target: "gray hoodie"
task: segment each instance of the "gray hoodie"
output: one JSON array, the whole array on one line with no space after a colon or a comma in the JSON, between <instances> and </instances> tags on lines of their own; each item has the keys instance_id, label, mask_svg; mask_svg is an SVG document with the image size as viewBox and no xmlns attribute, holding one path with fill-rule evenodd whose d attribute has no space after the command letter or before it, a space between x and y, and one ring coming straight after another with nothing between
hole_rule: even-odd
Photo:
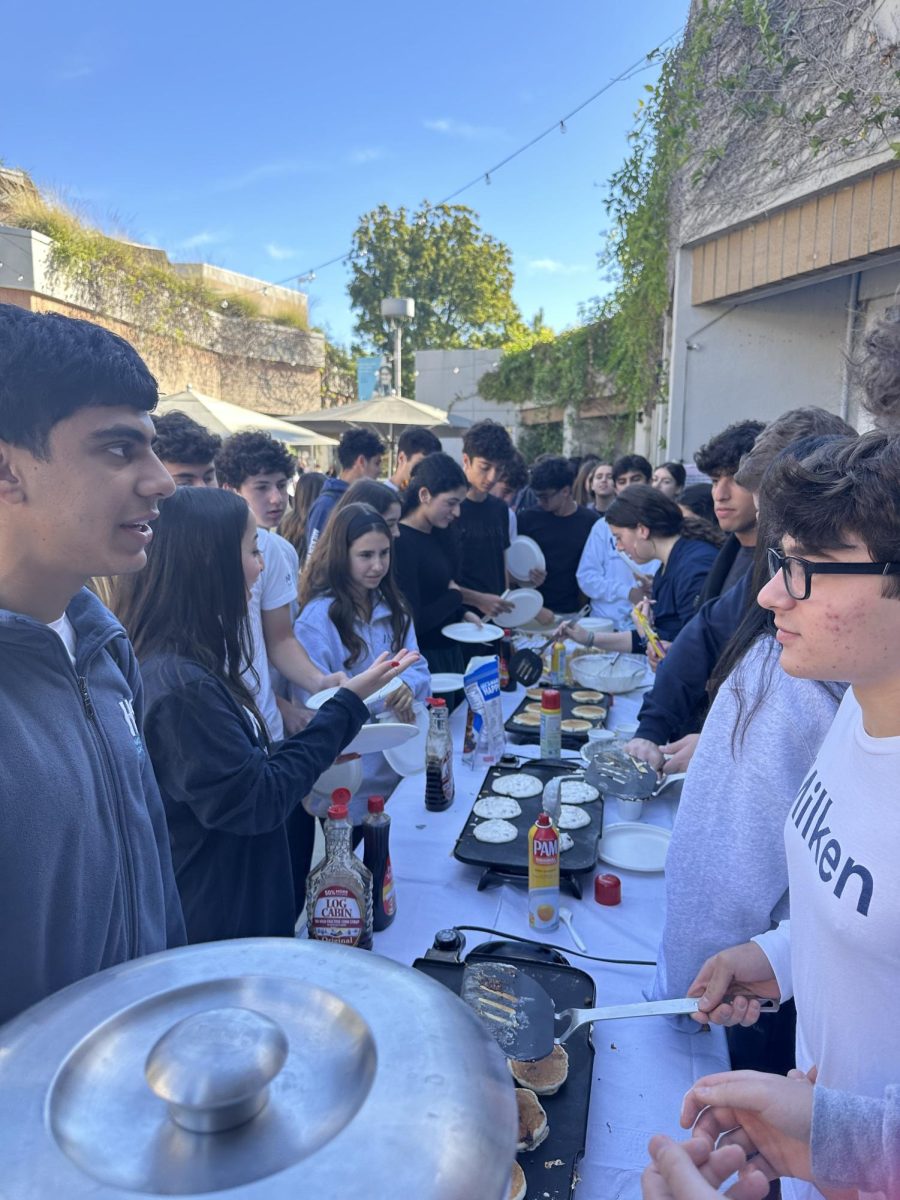
<instances>
[{"instance_id":1,"label":"gray hoodie","mask_svg":"<svg viewBox=\"0 0 900 1200\"><path fill-rule=\"evenodd\" d=\"M0 609L0 704L2 708L2 740L0 744L0 1023L72 982L110 966L185 942L184 925L173 873L164 812L142 736L142 684L134 656L122 626L86 588L74 597L66 612L77 636L74 666L60 637L50 627L24 615Z\"/></svg>"},{"instance_id":2,"label":"gray hoodie","mask_svg":"<svg viewBox=\"0 0 900 1200\"><path fill-rule=\"evenodd\" d=\"M778 666L779 645L767 635L754 644L720 690L710 710L685 780L666 863L666 916L652 998L683 997L704 961L719 950L739 944L768 929L788 915L787 876L783 831L786 815L837 711L840 688L789 676ZM765 695L742 738L733 736L763 680ZM688 1018L677 1018L680 1027L696 1032L702 1027Z\"/></svg>"}]
</instances>

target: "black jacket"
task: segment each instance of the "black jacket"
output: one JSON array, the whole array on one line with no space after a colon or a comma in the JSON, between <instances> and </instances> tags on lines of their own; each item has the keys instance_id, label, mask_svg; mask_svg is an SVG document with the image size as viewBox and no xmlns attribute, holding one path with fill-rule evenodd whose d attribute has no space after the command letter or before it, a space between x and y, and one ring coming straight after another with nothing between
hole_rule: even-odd
<instances>
[{"instance_id":1,"label":"black jacket","mask_svg":"<svg viewBox=\"0 0 900 1200\"><path fill-rule=\"evenodd\" d=\"M704 709L707 682L726 644L736 629L748 607L750 576L748 572L723 595L706 602L680 632L657 669L654 685L644 698L640 712L637 736L661 745L698 730Z\"/></svg>"},{"instance_id":2,"label":"black jacket","mask_svg":"<svg viewBox=\"0 0 900 1200\"><path fill-rule=\"evenodd\" d=\"M171 655L153 655L142 664L147 702L145 736L166 810L176 877L190 942L257 936L293 936L297 913L286 822L315 781L359 731L369 711L352 692L342 688L320 710L307 727L267 752L249 716L219 679L199 664Z\"/></svg>"}]
</instances>

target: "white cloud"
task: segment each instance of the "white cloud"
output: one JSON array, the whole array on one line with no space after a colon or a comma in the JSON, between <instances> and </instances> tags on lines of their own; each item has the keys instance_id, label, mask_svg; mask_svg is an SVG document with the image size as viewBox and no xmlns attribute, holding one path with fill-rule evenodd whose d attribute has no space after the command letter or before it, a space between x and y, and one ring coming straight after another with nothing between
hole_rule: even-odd
<instances>
[{"instance_id":1,"label":"white cloud","mask_svg":"<svg viewBox=\"0 0 900 1200\"><path fill-rule=\"evenodd\" d=\"M551 258L544 258L529 261L528 266L531 271L542 272L550 274L569 275L584 273L588 268L583 264L566 264Z\"/></svg>"},{"instance_id":2,"label":"white cloud","mask_svg":"<svg viewBox=\"0 0 900 1200\"><path fill-rule=\"evenodd\" d=\"M424 120L422 125L428 130L447 136L470 140L486 140L502 136L502 130L496 127L472 125L449 117Z\"/></svg>"},{"instance_id":3,"label":"white cloud","mask_svg":"<svg viewBox=\"0 0 900 1200\"><path fill-rule=\"evenodd\" d=\"M221 180L214 186L216 191L233 191L271 180L293 176L317 170L314 164L302 160L292 159L284 159L261 164L233 177Z\"/></svg>"},{"instance_id":4,"label":"white cloud","mask_svg":"<svg viewBox=\"0 0 900 1200\"><path fill-rule=\"evenodd\" d=\"M78 64L64 69L59 72L57 76L58 80L62 82L69 82L91 77L94 73L94 68L87 64Z\"/></svg>"},{"instance_id":5,"label":"white cloud","mask_svg":"<svg viewBox=\"0 0 900 1200\"><path fill-rule=\"evenodd\" d=\"M221 231L202 230L182 240L178 243L179 249L196 249L222 242L227 239L227 234Z\"/></svg>"},{"instance_id":6,"label":"white cloud","mask_svg":"<svg viewBox=\"0 0 900 1200\"><path fill-rule=\"evenodd\" d=\"M284 261L292 258L296 256L296 251L291 248L285 247L273 242L265 244L265 249L270 258L276 261Z\"/></svg>"},{"instance_id":7,"label":"white cloud","mask_svg":"<svg viewBox=\"0 0 900 1200\"><path fill-rule=\"evenodd\" d=\"M384 151L378 147L365 147L351 152L348 157L348 161L354 165L362 165L382 159L384 156Z\"/></svg>"}]
</instances>

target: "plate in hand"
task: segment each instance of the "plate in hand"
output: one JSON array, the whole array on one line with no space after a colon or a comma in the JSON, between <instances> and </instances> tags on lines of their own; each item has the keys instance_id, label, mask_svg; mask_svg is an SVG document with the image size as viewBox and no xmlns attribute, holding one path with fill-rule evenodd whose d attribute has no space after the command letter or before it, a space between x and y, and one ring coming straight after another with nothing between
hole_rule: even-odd
<instances>
[{"instance_id":1,"label":"plate in hand","mask_svg":"<svg viewBox=\"0 0 900 1200\"><path fill-rule=\"evenodd\" d=\"M505 554L506 565L510 573L515 579L528 582L531 569L546 570L546 561L538 543L531 538L524 535L520 535L513 539Z\"/></svg>"},{"instance_id":2,"label":"plate in hand","mask_svg":"<svg viewBox=\"0 0 900 1200\"><path fill-rule=\"evenodd\" d=\"M494 624L486 624L479 626L469 622L463 621L443 626L441 631L444 635L452 640L470 644L479 644L503 638L503 630Z\"/></svg>"}]
</instances>

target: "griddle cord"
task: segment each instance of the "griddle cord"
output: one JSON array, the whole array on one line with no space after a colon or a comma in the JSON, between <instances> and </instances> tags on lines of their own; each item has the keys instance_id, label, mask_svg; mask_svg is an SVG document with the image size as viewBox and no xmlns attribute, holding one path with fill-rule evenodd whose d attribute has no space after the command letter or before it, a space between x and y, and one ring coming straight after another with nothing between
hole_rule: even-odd
<instances>
[{"instance_id":1,"label":"griddle cord","mask_svg":"<svg viewBox=\"0 0 900 1200\"><path fill-rule=\"evenodd\" d=\"M655 961L608 958L587 954L574 949L523 937L487 927L475 926L465 924L451 927L457 930L462 931L481 932L498 936L505 939L539 947L544 947L559 951L565 955L572 955L593 961L617 965L633 965L651 967L658 966Z\"/></svg>"}]
</instances>

